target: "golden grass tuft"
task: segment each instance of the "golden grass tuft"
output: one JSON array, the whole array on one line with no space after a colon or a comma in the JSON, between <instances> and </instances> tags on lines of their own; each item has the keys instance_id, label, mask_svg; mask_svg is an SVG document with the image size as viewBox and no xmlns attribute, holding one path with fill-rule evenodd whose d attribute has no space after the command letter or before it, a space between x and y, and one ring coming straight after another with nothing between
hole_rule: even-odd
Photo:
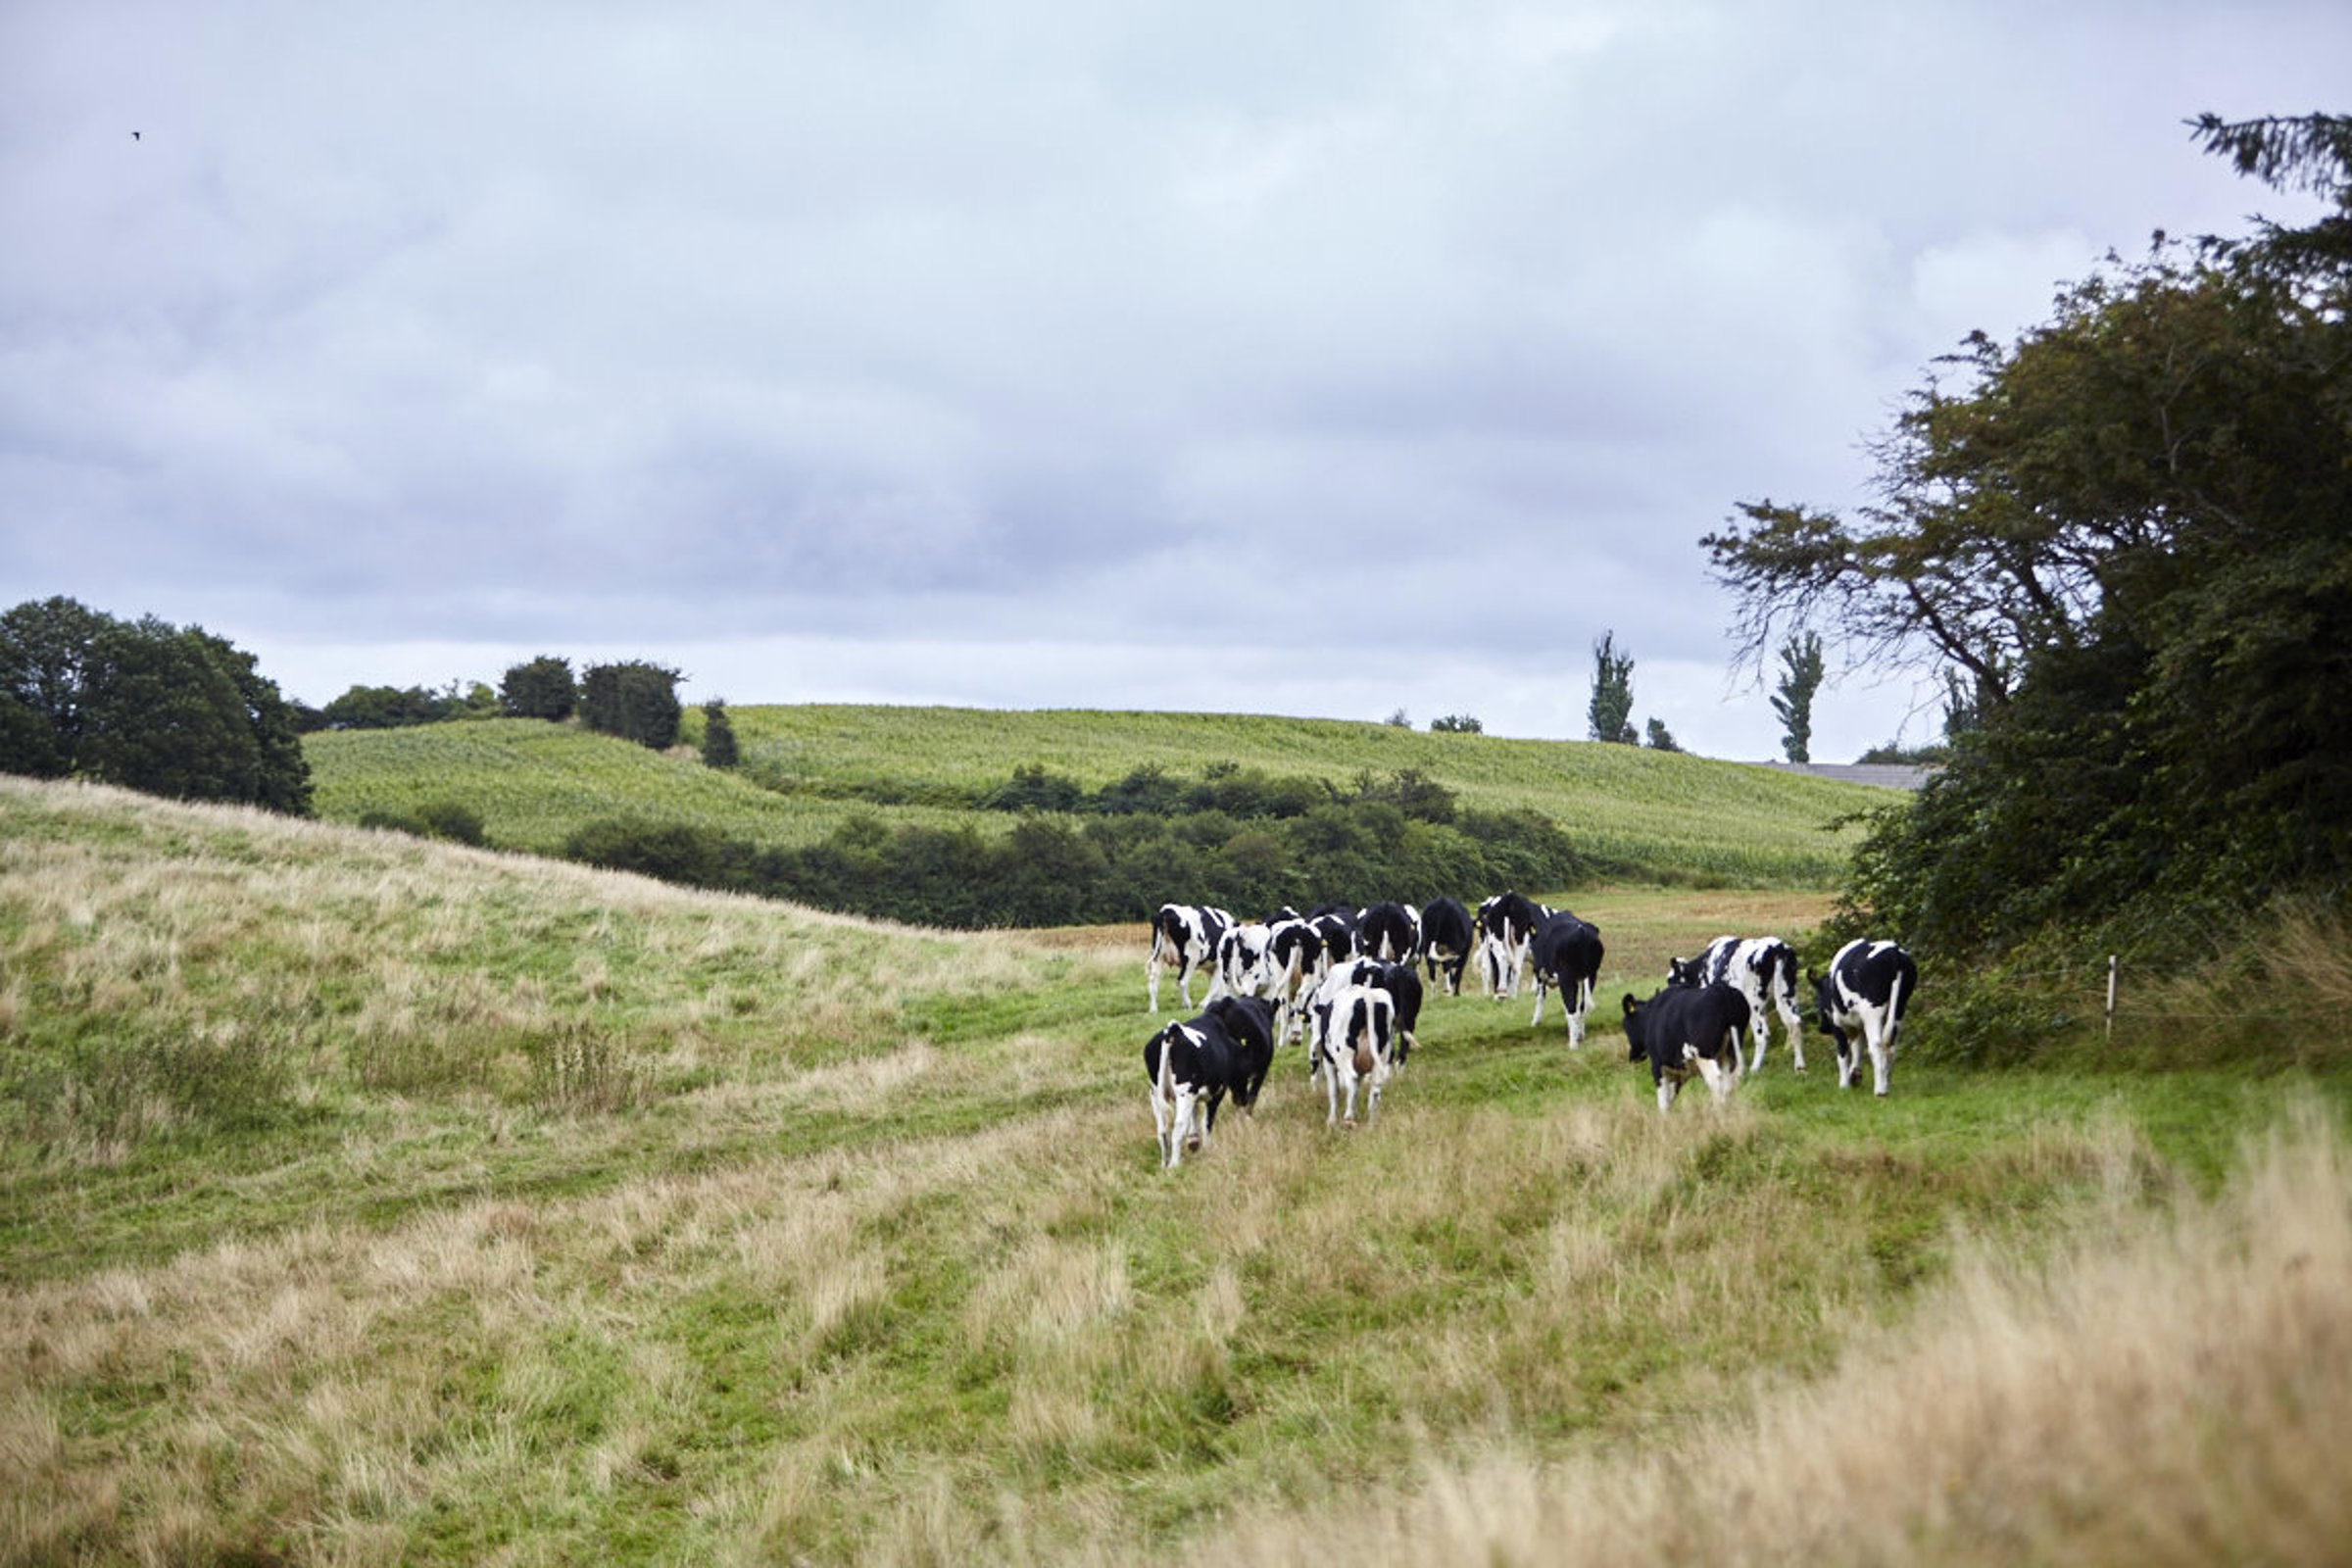
<instances>
[{"instance_id":1,"label":"golden grass tuft","mask_svg":"<svg viewBox=\"0 0 2352 1568\"><path fill-rule=\"evenodd\" d=\"M2314 898L2282 901L2240 929L2225 933L2229 944L2205 962L2169 972L2124 965L2111 1046L2150 1064L2246 1061L2270 1068L2336 1064L2352 1058L2352 1033L2343 1023L2352 1013L2352 931L2342 909ZM2103 1004L2085 983L2078 1001L2085 1016L2096 1017Z\"/></svg>"},{"instance_id":2,"label":"golden grass tuft","mask_svg":"<svg viewBox=\"0 0 2352 1568\"><path fill-rule=\"evenodd\" d=\"M2271 988L2300 998L2311 1010L2339 1019L2352 1013L2352 933L2341 910L2316 902L2292 904L2279 911L2274 933L2266 946L2264 969Z\"/></svg>"}]
</instances>

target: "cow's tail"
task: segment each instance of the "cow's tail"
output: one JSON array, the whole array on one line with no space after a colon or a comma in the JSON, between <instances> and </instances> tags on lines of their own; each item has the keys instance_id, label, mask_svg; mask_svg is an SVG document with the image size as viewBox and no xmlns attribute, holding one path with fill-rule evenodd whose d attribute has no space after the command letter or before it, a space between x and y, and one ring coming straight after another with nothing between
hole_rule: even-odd
<instances>
[{"instance_id":1,"label":"cow's tail","mask_svg":"<svg viewBox=\"0 0 2352 1568\"><path fill-rule=\"evenodd\" d=\"M1891 1057L1899 1030L1903 990L1903 972L1898 968L1893 977L1888 996L1885 1027L1883 1033L1884 1047Z\"/></svg>"},{"instance_id":2,"label":"cow's tail","mask_svg":"<svg viewBox=\"0 0 2352 1568\"><path fill-rule=\"evenodd\" d=\"M1152 920L1152 944L1147 962L1147 980L1152 1010L1157 1011L1157 995L1159 979L1164 963L1168 943L1161 915L1155 912Z\"/></svg>"}]
</instances>

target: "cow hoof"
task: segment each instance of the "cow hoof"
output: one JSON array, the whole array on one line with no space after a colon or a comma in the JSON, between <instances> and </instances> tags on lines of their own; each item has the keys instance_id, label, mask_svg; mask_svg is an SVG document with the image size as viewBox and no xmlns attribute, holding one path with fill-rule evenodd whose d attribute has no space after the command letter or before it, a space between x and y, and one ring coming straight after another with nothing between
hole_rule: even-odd
<instances>
[{"instance_id":1,"label":"cow hoof","mask_svg":"<svg viewBox=\"0 0 2352 1568\"><path fill-rule=\"evenodd\" d=\"M1354 1117L1346 1117L1342 1123L1343 1129L1348 1132L1353 1132L1357 1129L1358 1123Z\"/></svg>"},{"instance_id":2,"label":"cow hoof","mask_svg":"<svg viewBox=\"0 0 2352 1568\"><path fill-rule=\"evenodd\" d=\"M1189 1138L1184 1145L1187 1152L1199 1152L1202 1146L1201 1140L1198 1138Z\"/></svg>"}]
</instances>

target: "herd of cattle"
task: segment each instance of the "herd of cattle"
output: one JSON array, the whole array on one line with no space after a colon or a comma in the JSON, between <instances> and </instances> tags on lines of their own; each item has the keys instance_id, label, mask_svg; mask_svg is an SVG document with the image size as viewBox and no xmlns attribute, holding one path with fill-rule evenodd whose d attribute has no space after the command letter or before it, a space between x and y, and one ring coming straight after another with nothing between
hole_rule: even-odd
<instances>
[{"instance_id":1,"label":"herd of cattle","mask_svg":"<svg viewBox=\"0 0 2352 1568\"><path fill-rule=\"evenodd\" d=\"M1328 1121L1354 1126L1359 1093L1370 1120L1392 1070L1410 1056L1427 981L1459 996L1464 968L1475 956L1486 995L1512 998L1531 980L1537 993L1532 1027L1541 1023L1547 995L1559 993L1571 1048L1581 1047L1604 950L1599 930L1578 917L1508 891L1484 902L1475 913L1457 899L1440 898L1419 910L1398 902L1302 916L1289 907L1267 921L1240 921L1219 907L1167 904L1154 916L1146 980L1152 1012L1157 1013L1162 973L1171 968L1187 1009L1196 969L1208 977L1200 1014L1152 1034L1144 1051L1162 1163L1171 1168L1205 1143L1223 1099L1253 1106L1280 1045L1304 1040L1310 1076L1324 1079ZM1622 1004L1631 1062L1648 1061L1662 1112L1690 1076L1700 1076L1720 1102L1741 1075L1760 1072L1769 1038L1768 1009L1784 1021L1795 1071L1804 1071L1794 952L1778 938L1723 936L1691 959L1670 959L1668 984L1645 1001L1627 994ZM1897 1029L1918 983L1914 960L1893 941L1855 940L1838 950L1827 973L1812 976L1818 1019L1834 1040L1840 1088L1851 1087L1867 1051L1877 1096L1886 1096Z\"/></svg>"}]
</instances>

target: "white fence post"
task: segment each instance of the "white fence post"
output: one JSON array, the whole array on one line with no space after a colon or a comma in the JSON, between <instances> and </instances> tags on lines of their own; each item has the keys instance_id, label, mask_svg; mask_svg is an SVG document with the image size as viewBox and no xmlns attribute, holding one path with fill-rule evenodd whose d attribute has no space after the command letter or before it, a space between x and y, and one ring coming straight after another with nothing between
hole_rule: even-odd
<instances>
[{"instance_id":1,"label":"white fence post","mask_svg":"<svg viewBox=\"0 0 2352 1568\"><path fill-rule=\"evenodd\" d=\"M2112 1044L2118 989L2119 956L2111 954L2108 966L2105 1012L2105 1031L2107 1044Z\"/></svg>"}]
</instances>

